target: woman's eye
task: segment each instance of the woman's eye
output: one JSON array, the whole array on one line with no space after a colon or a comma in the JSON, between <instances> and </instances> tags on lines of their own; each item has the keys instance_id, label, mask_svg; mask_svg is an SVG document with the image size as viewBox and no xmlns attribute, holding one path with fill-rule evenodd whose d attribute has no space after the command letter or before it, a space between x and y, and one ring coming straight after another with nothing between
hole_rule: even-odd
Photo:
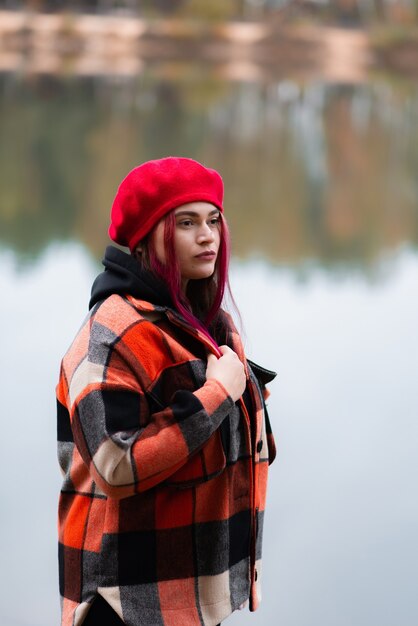
<instances>
[{"instance_id":1,"label":"woman's eye","mask_svg":"<svg viewBox=\"0 0 418 626\"><path fill-rule=\"evenodd\" d=\"M220 220L219 217L215 217L211 219L210 222L211 225L215 225L219 224Z\"/></svg>"},{"instance_id":2,"label":"woman's eye","mask_svg":"<svg viewBox=\"0 0 418 626\"><path fill-rule=\"evenodd\" d=\"M179 222L179 225L184 226L186 226L187 227L192 225L192 220L188 219L186 220L181 220L183 221Z\"/></svg>"}]
</instances>

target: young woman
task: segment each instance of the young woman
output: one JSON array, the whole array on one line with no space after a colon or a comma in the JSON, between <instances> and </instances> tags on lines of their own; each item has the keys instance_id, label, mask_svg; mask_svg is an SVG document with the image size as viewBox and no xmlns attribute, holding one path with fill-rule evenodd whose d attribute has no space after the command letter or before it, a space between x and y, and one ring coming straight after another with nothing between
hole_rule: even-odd
<instances>
[{"instance_id":1,"label":"young woman","mask_svg":"<svg viewBox=\"0 0 418 626\"><path fill-rule=\"evenodd\" d=\"M268 464L274 459L275 449L265 405L266 385L276 375L248 361L230 316L220 308L228 281L229 235L223 212L223 184L219 173L191 159L170 157L141 164L121 182L112 207L109 237L130 250L130 254L109 246L103 262L106 270L93 283L89 314L63 360L57 391L59 460L64 479L59 503L59 549L62 626L125 624L129 626L214 626L248 601L250 610L256 610L260 597L261 546Z\"/></svg>"}]
</instances>

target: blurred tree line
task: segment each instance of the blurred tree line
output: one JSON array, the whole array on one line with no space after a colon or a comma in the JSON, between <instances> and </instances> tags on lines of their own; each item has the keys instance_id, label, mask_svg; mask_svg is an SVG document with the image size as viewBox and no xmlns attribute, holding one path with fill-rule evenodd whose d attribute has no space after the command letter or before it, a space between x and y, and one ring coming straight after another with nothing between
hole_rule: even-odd
<instances>
[{"instance_id":1,"label":"blurred tree line","mask_svg":"<svg viewBox=\"0 0 418 626\"><path fill-rule=\"evenodd\" d=\"M418 21L418 0L227 0L135 0L74 0L71 4L71 10L101 13L128 13L150 18L164 16L222 20L233 19L261 19L266 17L299 18L330 20L347 25L359 25L374 21L383 22L408 23ZM0 9L27 9L52 12L69 10L68 3L63 0L0 0Z\"/></svg>"},{"instance_id":2,"label":"blurred tree line","mask_svg":"<svg viewBox=\"0 0 418 626\"><path fill-rule=\"evenodd\" d=\"M79 240L99 259L106 244L110 205L120 180L134 166L148 159L174 154L193 157L219 169L225 180L227 216L234 234L233 254L244 259L257 254L275 263L299 264L308 258L329 268L353 266L364 270L386 250L394 249L403 243L418 246L418 94L413 84L394 89L388 83L374 86L313 85L302 88L290 81L267 85L247 82L233 84L205 74L199 66L192 75L190 70L167 81L148 72L131 79L29 77L26 81L11 75L0 76L0 247L11 248L22 263L31 263L53 241Z\"/></svg>"}]
</instances>

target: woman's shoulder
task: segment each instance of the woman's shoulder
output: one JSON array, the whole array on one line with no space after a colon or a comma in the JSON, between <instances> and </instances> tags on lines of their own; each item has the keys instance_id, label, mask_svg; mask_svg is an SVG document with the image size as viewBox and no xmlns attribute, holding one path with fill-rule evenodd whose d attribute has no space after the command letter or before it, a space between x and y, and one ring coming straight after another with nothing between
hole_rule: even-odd
<instances>
[{"instance_id":1,"label":"woman's shoulder","mask_svg":"<svg viewBox=\"0 0 418 626\"><path fill-rule=\"evenodd\" d=\"M238 331L235 324L234 320L232 316L229 312L224 309L219 309L218 314L218 323L221 323L228 331L233 332L238 334Z\"/></svg>"},{"instance_id":2,"label":"woman's shoulder","mask_svg":"<svg viewBox=\"0 0 418 626\"><path fill-rule=\"evenodd\" d=\"M139 329L142 323L155 321L161 314L154 305L146 301L136 299L130 296L124 296L117 294L112 294L92 308L90 323L92 333L94 333L94 327L98 327L105 328L113 334L117 336L122 337L130 328L137 327ZM147 323L147 333L149 336L150 330Z\"/></svg>"}]
</instances>

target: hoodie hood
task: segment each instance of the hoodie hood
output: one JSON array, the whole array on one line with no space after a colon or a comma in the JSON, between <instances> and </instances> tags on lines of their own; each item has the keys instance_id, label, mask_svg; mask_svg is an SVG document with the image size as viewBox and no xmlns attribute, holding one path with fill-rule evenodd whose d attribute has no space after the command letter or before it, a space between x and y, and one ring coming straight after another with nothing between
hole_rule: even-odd
<instances>
[{"instance_id":1,"label":"hoodie hood","mask_svg":"<svg viewBox=\"0 0 418 626\"><path fill-rule=\"evenodd\" d=\"M97 276L92 286L89 310L98 302L114 294L122 295L130 295L158 306L172 306L171 298L165 283L157 278L150 271L143 269L135 258L113 246L107 246L104 258L102 262L105 268L103 272Z\"/></svg>"}]
</instances>

